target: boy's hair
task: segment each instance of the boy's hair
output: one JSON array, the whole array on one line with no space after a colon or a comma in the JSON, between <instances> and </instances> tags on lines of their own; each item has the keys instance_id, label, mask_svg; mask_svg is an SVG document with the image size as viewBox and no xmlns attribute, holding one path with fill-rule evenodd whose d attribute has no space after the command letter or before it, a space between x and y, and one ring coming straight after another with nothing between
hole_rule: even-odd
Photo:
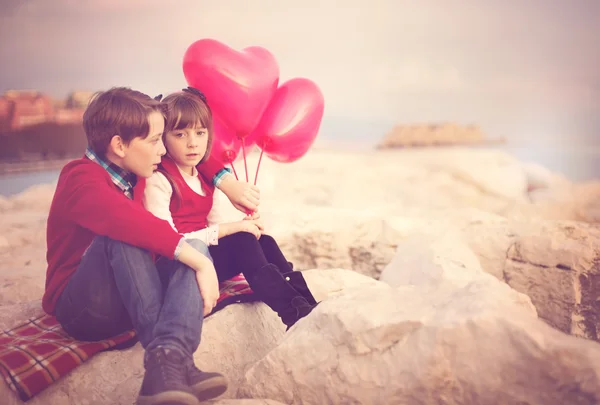
<instances>
[{"instance_id":1,"label":"boy's hair","mask_svg":"<svg viewBox=\"0 0 600 405\"><path fill-rule=\"evenodd\" d=\"M148 116L155 111L159 112L165 117L165 106L160 102L143 93L124 87L115 87L105 91L96 93L90 101L83 115L83 125L89 148L101 157L105 157L107 150L112 138L116 135L120 136L127 145L135 138L140 136L143 140L150 131Z\"/></svg>"},{"instance_id":2,"label":"boy's hair","mask_svg":"<svg viewBox=\"0 0 600 405\"><path fill-rule=\"evenodd\" d=\"M181 91L169 95L161 100L166 106L166 119L164 137L169 131L191 128L203 127L207 129L208 135L207 146L206 151L199 163L205 162L210 156L213 138L213 119L211 110L208 105L201 97L199 92L195 93L187 91Z\"/></svg>"}]
</instances>

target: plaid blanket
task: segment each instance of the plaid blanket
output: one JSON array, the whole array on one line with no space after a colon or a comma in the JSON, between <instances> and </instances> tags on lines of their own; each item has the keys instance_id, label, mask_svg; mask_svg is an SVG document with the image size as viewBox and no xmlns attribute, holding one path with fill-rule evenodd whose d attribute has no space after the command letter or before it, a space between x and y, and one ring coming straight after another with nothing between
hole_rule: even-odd
<instances>
[{"instance_id":1,"label":"plaid blanket","mask_svg":"<svg viewBox=\"0 0 600 405\"><path fill-rule=\"evenodd\" d=\"M137 341L134 331L129 331L113 338L94 342L77 341L67 335L55 317L45 314L30 319L26 322L9 330L0 331L0 373L8 385L23 401L27 401L66 374L99 352L127 348L133 346ZM233 303L255 301L256 298L242 274L220 284L220 295L217 305L209 316Z\"/></svg>"}]
</instances>

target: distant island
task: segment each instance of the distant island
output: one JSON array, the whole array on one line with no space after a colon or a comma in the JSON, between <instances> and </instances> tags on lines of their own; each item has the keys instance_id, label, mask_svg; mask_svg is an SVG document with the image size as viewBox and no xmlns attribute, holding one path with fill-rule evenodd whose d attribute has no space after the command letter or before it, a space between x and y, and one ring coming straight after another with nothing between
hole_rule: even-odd
<instances>
[{"instance_id":1,"label":"distant island","mask_svg":"<svg viewBox=\"0 0 600 405\"><path fill-rule=\"evenodd\" d=\"M476 145L506 143L505 138L491 139L487 138L483 132L478 126L472 125L468 125L464 126L448 122L447 123L427 124L396 125L382 140L377 146L378 149L389 149L415 147L425 147L459 145Z\"/></svg>"}]
</instances>

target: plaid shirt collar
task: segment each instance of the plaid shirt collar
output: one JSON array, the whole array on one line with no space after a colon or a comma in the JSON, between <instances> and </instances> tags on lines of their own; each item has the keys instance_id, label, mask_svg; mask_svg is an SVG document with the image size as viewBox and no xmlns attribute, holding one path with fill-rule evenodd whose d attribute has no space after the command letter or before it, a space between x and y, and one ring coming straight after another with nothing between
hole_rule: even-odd
<instances>
[{"instance_id":1,"label":"plaid shirt collar","mask_svg":"<svg viewBox=\"0 0 600 405\"><path fill-rule=\"evenodd\" d=\"M87 148L85 154L86 157L92 161L97 163L105 169L109 174L114 184L120 189L121 189L128 198L133 198L133 188L138 180L136 175L125 170L113 163L107 163L103 160L94 152L91 149Z\"/></svg>"}]
</instances>

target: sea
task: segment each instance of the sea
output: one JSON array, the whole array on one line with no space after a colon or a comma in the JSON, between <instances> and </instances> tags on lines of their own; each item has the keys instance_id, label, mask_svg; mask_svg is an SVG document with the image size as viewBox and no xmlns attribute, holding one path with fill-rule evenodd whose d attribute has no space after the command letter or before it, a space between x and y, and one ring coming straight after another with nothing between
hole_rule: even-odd
<instances>
[{"instance_id":1,"label":"sea","mask_svg":"<svg viewBox=\"0 0 600 405\"><path fill-rule=\"evenodd\" d=\"M583 181L600 180L600 146L576 147L570 147L554 148L541 145L533 146L523 146L506 143L508 144L494 145L489 147L503 150L515 156L520 160L539 164L555 172L560 173L573 181L581 182ZM0 195L6 197L17 194L34 185L55 182L61 170L47 170L49 171L32 172L4 175L0 175ZM371 142L351 141L342 141L330 138L320 140L314 144L322 149L344 151L374 149L375 145Z\"/></svg>"}]
</instances>

